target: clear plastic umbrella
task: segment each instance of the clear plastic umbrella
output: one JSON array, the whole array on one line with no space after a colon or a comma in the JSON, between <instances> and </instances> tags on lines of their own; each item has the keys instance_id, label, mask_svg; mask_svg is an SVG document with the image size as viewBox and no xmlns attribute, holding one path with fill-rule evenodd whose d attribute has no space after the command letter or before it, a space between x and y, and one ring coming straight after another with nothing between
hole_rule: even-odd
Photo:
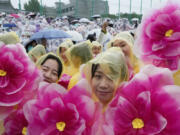
<instances>
[{"instance_id":1,"label":"clear plastic umbrella","mask_svg":"<svg viewBox=\"0 0 180 135\"><path fill-rule=\"evenodd\" d=\"M71 36L72 36L71 40L78 42L84 41L83 40L83 38L81 34L76 31L67 31L67 33Z\"/></svg>"},{"instance_id":2,"label":"clear plastic umbrella","mask_svg":"<svg viewBox=\"0 0 180 135\"><path fill-rule=\"evenodd\" d=\"M86 18L82 18L78 21L81 23L90 23L89 19Z\"/></svg>"}]
</instances>

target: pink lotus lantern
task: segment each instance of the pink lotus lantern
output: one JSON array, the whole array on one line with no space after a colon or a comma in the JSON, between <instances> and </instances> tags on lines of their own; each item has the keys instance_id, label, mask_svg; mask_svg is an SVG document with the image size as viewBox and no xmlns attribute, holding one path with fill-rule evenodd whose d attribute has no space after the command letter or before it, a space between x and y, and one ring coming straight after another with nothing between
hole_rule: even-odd
<instances>
[{"instance_id":1,"label":"pink lotus lantern","mask_svg":"<svg viewBox=\"0 0 180 135\"><path fill-rule=\"evenodd\" d=\"M69 82L71 78L72 77L66 74L63 74L60 79L58 83L59 84L63 86L63 87L67 89L68 87Z\"/></svg>"},{"instance_id":2,"label":"pink lotus lantern","mask_svg":"<svg viewBox=\"0 0 180 135\"><path fill-rule=\"evenodd\" d=\"M42 134L47 135L54 135L58 134L65 135L89 135L91 132L91 127L93 123L93 118L95 111L95 107L94 103L83 91L79 90L73 90L72 89L70 93L67 93L65 89L62 87L55 84L46 84L42 85L38 92L38 98L34 100L29 101L24 107L24 113L27 120L29 124L27 130L29 135L38 135Z\"/></svg>"},{"instance_id":3,"label":"pink lotus lantern","mask_svg":"<svg viewBox=\"0 0 180 135\"><path fill-rule=\"evenodd\" d=\"M23 111L22 109L19 110L17 110L11 113L4 121L4 125L5 131L4 135L25 135L27 131L26 132L28 124L24 116Z\"/></svg>"},{"instance_id":4,"label":"pink lotus lantern","mask_svg":"<svg viewBox=\"0 0 180 135\"><path fill-rule=\"evenodd\" d=\"M170 80L168 85L168 80L164 81L165 77L172 78L170 72L166 72L168 69L161 69L155 68L153 71L152 67L146 67L143 71L136 75L134 79L129 82L121 89L119 94L114 100L109 107L106 114L106 121L110 127L114 130L114 135L168 135L166 134L173 135L179 135L180 133L179 125L180 125L180 103L177 97L179 96L180 92L180 87L172 85ZM151 70L153 74L147 73ZM161 73L158 72L161 70Z\"/></svg>"},{"instance_id":5,"label":"pink lotus lantern","mask_svg":"<svg viewBox=\"0 0 180 135\"><path fill-rule=\"evenodd\" d=\"M140 56L143 61L147 63L149 62L152 63L157 66L162 67L166 67L172 70L174 70L178 69L178 63L180 56L180 25L179 27L180 21L180 6L179 1L176 3L172 1L168 1L168 3L163 7L154 11L146 16L143 17L141 25L139 28L139 34L137 34L137 39L135 47L137 50L141 50L137 54L137 56L140 52Z\"/></svg>"},{"instance_id":6,"label":"pink lotus lantern","mask_svg":"<svg viewBox=\"0 0 180 135\"><path fill-rule=\"evenodd\" d=\"M0 119L1 119L8 115L8 112L12 111L15 106L19 105L19 107L23 105L26 101L32 97L31 95L38 86L39 78L39 73L38 71L28 57L22 45L18 44L16 45L1 45L0 48ZM27 94L29 95L27 97L26 93Z\"/></svg>"}]
</instances>

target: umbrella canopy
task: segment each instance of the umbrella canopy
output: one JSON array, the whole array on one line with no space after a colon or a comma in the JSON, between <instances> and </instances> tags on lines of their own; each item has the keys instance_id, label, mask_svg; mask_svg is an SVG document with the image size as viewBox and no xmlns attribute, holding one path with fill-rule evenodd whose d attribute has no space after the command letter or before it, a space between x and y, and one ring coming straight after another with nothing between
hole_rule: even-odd
<instances>
[{"instance_id":1,"label":"umbrella canopy","mask_svg":"<svg viewBox=\"0 0 180 135\"><path fill-rule=\"evenodd\" d=\"M81 34L75 31L67 31L67 33L71 36L72 36L71 40L78 42L83 41L83 38Z\"/></svg>"},{"instance_id":2,"label":"umbrella canopy","mask_svg":"<svg viewBox=\"0 0 180 135\"><path fill-rule=\"evenodd\" d=\"M31 36L30 40L31 38L31 40L36 39L43 39L41 38L50 39L67 38L71 38L72 37L65 32L61 30L53 29L44 29L46 30L42 30L38 32Z\"/></svg>"},{"instance_id":3,"label":"umbrella canopy","mask_svg":"<svg viewBox=\"0 0 180 135\"><path fill-rule=\"evenodd\" d=\"M10 16L15 18L19 18L20 16L16 14L10 14Z\"/></svg>"},{"instance_id":4,"label":"umbrella canopy","mask_svg":"<svg viewBox=\"0 0 180 135\"><path fill-rule=\"evenodd\" d=\"M78 23L80 21L76 20L72 20L74 21L71 21L71 23Z\"/></svg>"},{"instance_id":5,"label":"umbrella canopy","mask_svg":"<svg viewBox=\"0 0 180 135\"><path fill-rule=\"evenodd\" d=\"M139 21L139 18L133 18L130 20L135 21Z\"/></svg>"},{"instance_id":6,"label":"umbrella canopy","mask_svg":"<svg viewBox=\"0 0 180 135\"><path fill-rule=\"evenodd\" d=\"M62 19L68 19L68 17L67 16L63 16Z\"/></svg>"},{"instance_id":7,"label":"umbrella canopy","mask_svg":"<svg viewBox=\"0 0 180 135\"><path fill-rule=\"evenodd\" d=\"M29 16L34 18L36 15L36 13L30 13L26 16Z\"/></svg>"},{"instance_id":8,"label":"umbrella canopy","mask_svg":"<svg viewBox=\"0 0 180 135\"><path fill-rule=\"evenodd\" d=\"M17 27L16 24L12 23L7 23L9 24L3 24L3 27L7 27L12 28L13 27Z\"/></svg>"},{"instance_id":9,"label":"umbrella canopy","mask_svg":"<svg viewBox=\"0 0 180 135\"><path fill-rule=\"evenodd\" d=\"M89 23L90 22L89 19L85 18L82 18L78 21L81 23Z\"/></svg>"},{"instance_id":10,"label":"umbrella canopy","mask_svg":"<svg viewBox=\"0 0 180 135\"><path fill-rule=\"evenodd\" d=\"M6 13L5 12L1 12L0 15L0 17L6 15Z\"/></svg>"},{"instance_id":11,"label":"umbrella canopy","mask_svg":"<svg viewBox=\"0 0 180 135\"><path fill-rule=\"evenodd\" d=\"M101 16L97 14L98 15L94 15L90 17L92 18L101 18Z\"/></svg>"}]
</instances>

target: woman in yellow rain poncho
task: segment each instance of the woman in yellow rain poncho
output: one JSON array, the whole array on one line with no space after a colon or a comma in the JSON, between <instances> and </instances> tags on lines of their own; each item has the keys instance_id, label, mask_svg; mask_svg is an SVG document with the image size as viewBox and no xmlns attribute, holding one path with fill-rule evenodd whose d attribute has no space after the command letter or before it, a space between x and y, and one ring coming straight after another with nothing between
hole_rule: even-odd
<instances>
[{"instance_id":1,"label":"woman in yellow rain poncho","mask_svg":"<svg viewBox=\"0 0 180 135\"><path fill-rule=\"evenodd\" d=\"M70 62L66 56L66 52L68 49L69 48L72 46L73 46L73 42L71 40L67 40L61 44L60 45L57 50L57 52L56 50L57 57L58 55L61 60L63 64L63 73L61 74L66 74L70 76L72 76L72 72L70 70L70 66L71 68Z\"/></svg>"},{"instance_id":2,"label":"woman in yellow rain poncho","mask_svg":"<svg viewBox=\"0 0 180 135\"><path fill-rule=\"evenodd\" d=\"M128 70L123 53L122 52L119 48L115 47L113 47L108 50L107 51L100 54L95 58L88 62L83 68L82 72L85 76L85 77L89 84L91 89L92 96L95 101L99 102L103 105L104 109L107 105L112 99L115 96L116 90L121 84L123 82L128 80Z\"/></svg>"},{"instance_id":3,"label":"woman in yellow rain poncho","mask_svg":"<svg viewBox=\"0 0 180 135\"><path fill-rule=\"evenodd\" d=\"M79 73L80 67L83 63L84 64L93 58L91 50L89 45L88 42L82 42L78 44L77 44L69 49L67 52L67 56L70 61L72 64L71 70L74 74L75 73L72 77L69 83L68 87L69 91L78 81L80 77L80 71Z\"/></svg>"},{"instance_id":4,"label":"woman in yellow rain poncho","mask_svg":"<svg viewBox=\"0 0 180 135\"><path fill-rule=\"evenodd\" d=\"M120 48L114 47L112 47L105 52L101 53L82 67L82 74L84 75L82 79L77 83L73 90L80 89L85 91L87 90L88 95L91 97L98 106L98 111L103 114L105 112L108 105L116 95L118 87L122 87L120 86L124 83L123 82L128 80L128 70L124 56ZM96 123L92 128L92 134L97 135L102 134L103 129L102 129L104 122L104 115L99 115L94 119L96 119Z\"/></svg>"},{"instance_id":5,"label":"woman in yellow rain poncho","mask_svg":"<svg viewBox=\"0 0 180 135\"><path fill-rule=\"evenodd\" d=\"M46 54L46 51L44 46L39 44L40 45L38 45L31 50L28 54L28 55L33 62L36 63L37 60L42 56Z\"/></svg>"},{"instance_id":6,"label":"woman in yellow rain poncho","mask_svg":"<svg viewBox=\"0 0 180 135\"><path fill-rule=\"evenodd\" d=\"M130 33L127 31L123 32L121 32L114 37L108 44L108 48L113 47L117 47L121 48L121 49L125 56L126 62L128 66L129 73L130 79L134 76L132 75L135 74L139 72L141 66L143 66L143 65L137 58L133 53L133 50L134 40Z\"/></svg>"},{"instance_id":7,"label":"woman in yellow rain poncho","mask_svg":"<svg viewBox=\"0 0 180 135\"><path fill-rule=\"evenodd\" d=\"M56 56L56 55L52 53L47 53L49 54L46 54L39 58L37 62L36 61L36 66L41 70L43 78L43 81L50 83L57 83L61 76L63 69L62 63L58 56Z\"/></svg>"}]
</instances>

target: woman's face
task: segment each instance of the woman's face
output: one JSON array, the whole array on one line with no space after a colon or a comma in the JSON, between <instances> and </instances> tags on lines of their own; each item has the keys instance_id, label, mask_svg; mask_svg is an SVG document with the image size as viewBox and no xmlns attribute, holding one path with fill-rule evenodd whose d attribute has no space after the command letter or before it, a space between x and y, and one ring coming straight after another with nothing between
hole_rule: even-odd
<instances>
[{"instance_id":1,"label":"woman's face","mask_svg":"<svg viewBox=\"0 0 180 135\"><path fill-rule=\"evenodd\" d=\"M110 79L104 74L102 68L101 70L100 66L98 66L97 70L96 70L93 78L92 79L92 87L93 91L98 98L100 102L104 104L105 105L110 102L113 97L115 88L115 86L114 82Z\"/></svg>"},{"instance_id":2,"label":"woman's face","mask_svg":"<svg viewBox=\"0 0 180 135\"><path fill-rule=\"evenodd\" d=\"M43 75L43 80L49 83L56 83L57 82L59 78L58 77L58 64L56 60L52 59L47 59L45 63L42 65L41 64L41 68Z\"/></svg>"},{"instance_id":3,"label":"woman's face","mask_svg":"<svg viewBox=\"0 0 180 135\"><path fill-rule=\"evenodd\" d=\"M130 57L130 47L125 41L121 40L115 40L113 44L113 47L120 47L121 48L123 52L126 57Z\"/></svg>"},{"instance_id":4,"label":"woman's face","mask_svg":"<svg viewBox=\"0 0 180 135\"><path fill-rule=\"evenodd\" d=\"M101 49L100 45L98 48L98 46L94 46L92 49L93 54L96 55L100 53Z\"/></svg>"},{"instance_id":5,"label":"woman's face","mask_svg":"<svg viewBox=\"0 0 180 135\"><path fill-rule=\"evenodd\" d=\"M68 60L65 54L65 53L67 49L65 47L61 47L60 54L60 56L63 60L65 64Z\"/></svg>"}]
</instances>

